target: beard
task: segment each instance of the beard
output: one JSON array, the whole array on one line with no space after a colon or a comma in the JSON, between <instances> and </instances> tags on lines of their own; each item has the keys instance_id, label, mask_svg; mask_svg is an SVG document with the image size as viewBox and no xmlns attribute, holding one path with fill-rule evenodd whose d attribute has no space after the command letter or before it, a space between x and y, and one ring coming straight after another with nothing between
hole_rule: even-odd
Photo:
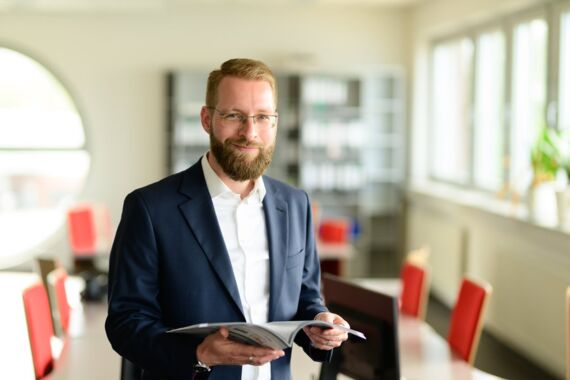
<instances>
[{"instance_id":1,"label":"beard","mask_svg":"<svg viewBox=\"0 0 570 380\"><path fill-rule=\"evenodd\" d=\"M275 143L266 147L260 144L250 142L244 137L236 139L226 139L223 143L215 137L212 129L210 136L210 149L215 158L225 173L234 181L244 181L257 179L262 175L271 162L275 147ZM237 150L232 144L251 147L257 147L259 151L257 155L252 159L249 154Z\"/></svg>"}]
</instances>

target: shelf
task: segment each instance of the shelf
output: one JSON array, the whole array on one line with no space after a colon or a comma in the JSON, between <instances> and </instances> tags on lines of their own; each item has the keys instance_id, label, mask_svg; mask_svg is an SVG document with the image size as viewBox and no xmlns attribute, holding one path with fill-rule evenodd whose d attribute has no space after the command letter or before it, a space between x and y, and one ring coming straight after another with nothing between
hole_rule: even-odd
<instances>
[{"instance_id":1,"label":"shelf","mask_svg":"<svg viewBox=\"0 0 570 380\"><path fill-rule=\"evenodd\" d=\"M277 144L273 161L268 172L271 176L306 190L312 201L320 205L320 215L327 217L344 217L357 219L364 224L380 215L394 215L400 212L401 186L405 172L404 99L403 70L386 69L373 75L295 74L277 74L279 103L278 114ZM194 162L209 148L209 137L202 129L199 115L204 99L207 73L183 71L171 74L169 84L168 163L171 172L185 169ZM370 239L375 244L380 242Z\"/></svg>"}]
</instances>

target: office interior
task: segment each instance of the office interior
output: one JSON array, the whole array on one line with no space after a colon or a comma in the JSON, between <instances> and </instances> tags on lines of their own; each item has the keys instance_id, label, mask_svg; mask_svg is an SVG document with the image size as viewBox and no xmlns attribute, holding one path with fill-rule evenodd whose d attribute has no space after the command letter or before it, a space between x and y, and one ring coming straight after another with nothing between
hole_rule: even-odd
<instances>
[{"instance_id":1,"label":"office interior","mask_svg":"<svg viewBox=\"0 0 570 380\"><path fill-rule=\"evenodd\" d=\"M57 169L63 179L69 169L83 173L81 179L63 189L47 223L36 223L33 203L34 189L11 181L19 175L39 175L48 162L37 156L35 165L14 163L15 154L42 151L41 141L27 147L21 135L0 146L0 241L1 271L27 271L36 257L55 257L72 273L74 264L65 212L71 205L89 202L106 206L113 229L119 224L123 198L134 189L156 181L177 170L172 153L178 139L173 130L178 90L186 75L200 77L231 57L251 57L264 61L294 89L305 84L340 87L341 99L330 104L347 103L347 108L361 107L366 117L354 124L338 122L332 137L317 128L311 135L301 130L310 111L299 111L296 117L280 119L277 156L270 173L307 190L318 206L319 220L351 220L350 258L339 262L344 277L395 277L408 251L429 246L431 275L430 295L451 309L465 274L485 280L494 287L485 318L484 330L553 376L563 378L567 372L566 289L570 284L570 227L557 205L563 203L561 169L556 173L556 189L535 191L545 196L534 199L531 163L519 157L530 157L533 145L516 133L517 110L531 123L538 123L521 102L516 109L513 83L527 83L524 93L543 97L544 123L558 131L570 130L570 69L570 2L557 0L274 0L270 1L238 0L199 1L165 0L86 1L56 0L34 1L0 0L0 48L14 50L43 65L61 84L80 116L84 135L68 145L47 138L45 151L78 151L78 155L62 161L67 167ZM447 81L456 78L481 78L476 65L468 66L463 59L479 62L487 46L477 38L495 30L504 31L503 45L508 53L489 62L504 64L504 73L491 78L478 96L476 80L451 95L445 89L457 89ZM517 66L517 27L526 24L531 49L542 35L546 48L538 75ZM390 107L390 131L378 134L377 146L361 134L352 147L360 156L350 155L347 141L371 120L385 121L381 110ZM506 109L487 108L494 115L477 115L477 109L467 109L478 101L499 99ZM297 100L312 95L284 96L278 110L284 116ZM504 134L474 132L481 120L503 130ZM366 90L369 83L378 83L379 98L368 101ZM458 63L458 72L435 66L437 59ZM326 164L351 167L341 173L322 167ZM9 125L0 125L0 133L10 137ZM316 147L312 153L303 152L303 142ZM191 99L186 105L200 107L200 99ZM358 91L356 104L351 104L351 91ZM340 179L326 184L327 173ZM501 80L501 98L493 84ZM313 160L319 163L309 168L301 166ZM96 264L105 269L104 254ZM378 169L384 159L389 167ZM355 129L341 131L343 124Z\"/></svg>"}]
</instances>

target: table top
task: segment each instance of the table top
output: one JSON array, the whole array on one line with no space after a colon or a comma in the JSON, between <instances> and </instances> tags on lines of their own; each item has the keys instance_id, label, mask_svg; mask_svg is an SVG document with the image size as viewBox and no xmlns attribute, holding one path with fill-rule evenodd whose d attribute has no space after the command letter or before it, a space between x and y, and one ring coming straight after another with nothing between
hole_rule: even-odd
<instances>
[{"instance_id":1,"label":"table top","mask_svg":"<svg viewBox=\"0 0 570 380\"><path fill-rule=\"evenodd\" d=\"M54 371L46 380L67 380L76 379L93 380L118 378L120 371L120 357L112 349L104 331L104 323L107 311L106 304L102 303L87 303L79 310L73 311L69 335L66 339L64 347ZM490 380L499 378L484 372L473 367L454 354L450 349L447 341L424 321L400 314L399 321L399 337L400 360L403 379L410 380L436 379L441 380ZM389 281L375 281L375 279L360 279L361 284L387 293L397 291L398 284L397 280ZM382 289L380 284L384 284L388 288Z\"/></svg>"},{"instance_id":2,"label":"table top","mask_svg":"<svg viewBox=\"0 0 570 380\"><path fill-rule=\"evenodd\" d=\"M85 380L118 379L120 374L120 356L114 352L105 334L104 325L108 306L104 303L84 303L81 309L73 310L70 321L69 335L65 340L63 349L54 370L47 380L65 380L80 379Z\"/></svg>"},{"instance_id":3,"label":"table top","mask_svg":"<svg viewBox=\"0 0 570 380\"><path fill-rule=\"evenodd\" d=\"M398 328L401 370L403 377L407 380L436 379L470 380L499 379L495 376L484 372L470 365L451 351L446 340L442 337L430 326L422 320L410 316L400 315Z\"/></svg>"},{"instance_id":4,"label":"table top","mask_svg":"<svg viewBox=\"0 0 570 380\"><path fill-rule=\"evenodd\" d=\"M319 256L320 260L349 260L357 253L353 245L347 242L343 243L329 243L323 242L319 240L317 243L317 249Z\"/></svg>"},{"instance_id":5,"label":"table top","mask_svg":"<svg viewBox=\"0 0 570 380\"><path fill-rule=\"evenodd\" d=\"M446 339L441 336L426 322L417 318L400 314L398 324L400 363L402 375L407 380L434 379L447 380L480 380L499 379L499 378L475 368L452 352ZM355 283L366 288L393 296L399 296L401 288L401 281L397 278L361 278L350 280Z\"/></svg>"}]
</instances>

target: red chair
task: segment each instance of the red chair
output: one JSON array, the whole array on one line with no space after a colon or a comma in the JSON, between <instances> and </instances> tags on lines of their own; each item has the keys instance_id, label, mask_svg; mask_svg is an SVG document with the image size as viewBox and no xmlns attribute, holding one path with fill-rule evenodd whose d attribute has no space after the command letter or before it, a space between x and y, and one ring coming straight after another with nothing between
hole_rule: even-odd
<instances>
[{"instance_id":1,"label":"red chair","mask_svg":"<svg viewBox=\"0 0 570 380\"><path fill-rule=\"evenodd\" d=\"M69 242L74 258L74 272L78 273L83 272L95 272L95 265L94 261L98 255L108 253L112 241L111 224L108 209L103 205L92 203L85 203L87 204L78 205L68 210L67 214Z\"/></svg>"},{"instance_id":2,"label":"red chair","mask_svg":"<svg viewBox=\"0 0 570 380\"><path fill-rule=\"evenodd\" d=\"M53 314L56 327L56 330L60 330L58 335L63 335L67 333L69 328L70 315L71 309L68 300L65 285L68 276L64 268L59 268L54 270L48 274L47 278L48 288L51 298L54 302Z\"/></svg>"},{"instance_id":3,"label":"red chair","mask_svg":"<svg viewBox=\"0 0 570 380\"><path fill-rule=\"evenodd\" d=\"M492 287L488 284L484 282L472 279L464 278L462 281L459 293L454 307L452 312L448 337L448 342L453 351L468 363L473 364L477 350L487 304L492 292Z\"/></svg>"},{"instance_id":4,"label":"red chair","mask_svg":"<svg viewBox=\"0 0 570 380\"><path fill-rule=\"evenodd\" d=\"M88 206L81 206L68 210L68 218L69 238L72 251L77 256L87 256L94 255L97 247L96 230L93 209Z\"/></svg>"},{"instance_id":5,"label":"red chair","mask_svg":"<svg viewBox=\"0 0 570 380\"><path fill-rule=\"evenodd\" d=\"M52 371L54 365L54 361L51 346L51 339L54 334L48 298L46 290L42 282L39 281L23 291L23 299L33 360L35 375L37 379L44 377Z\"/></svg>"},{"instance_id":6,"label":"red chair","mask_svg":"<svg viewBox=\"0 0 570 380\"><path fill-rule=\"evenodd\" d=\"M408 260L406 260L402 267L400 276L402 289L401 288L400 301L400 311L405 314L421 319L425 319L425 314L427 302L429 285L429 270L427 266L422 266L415 264Z\"/></svg>"}]
</instances>

